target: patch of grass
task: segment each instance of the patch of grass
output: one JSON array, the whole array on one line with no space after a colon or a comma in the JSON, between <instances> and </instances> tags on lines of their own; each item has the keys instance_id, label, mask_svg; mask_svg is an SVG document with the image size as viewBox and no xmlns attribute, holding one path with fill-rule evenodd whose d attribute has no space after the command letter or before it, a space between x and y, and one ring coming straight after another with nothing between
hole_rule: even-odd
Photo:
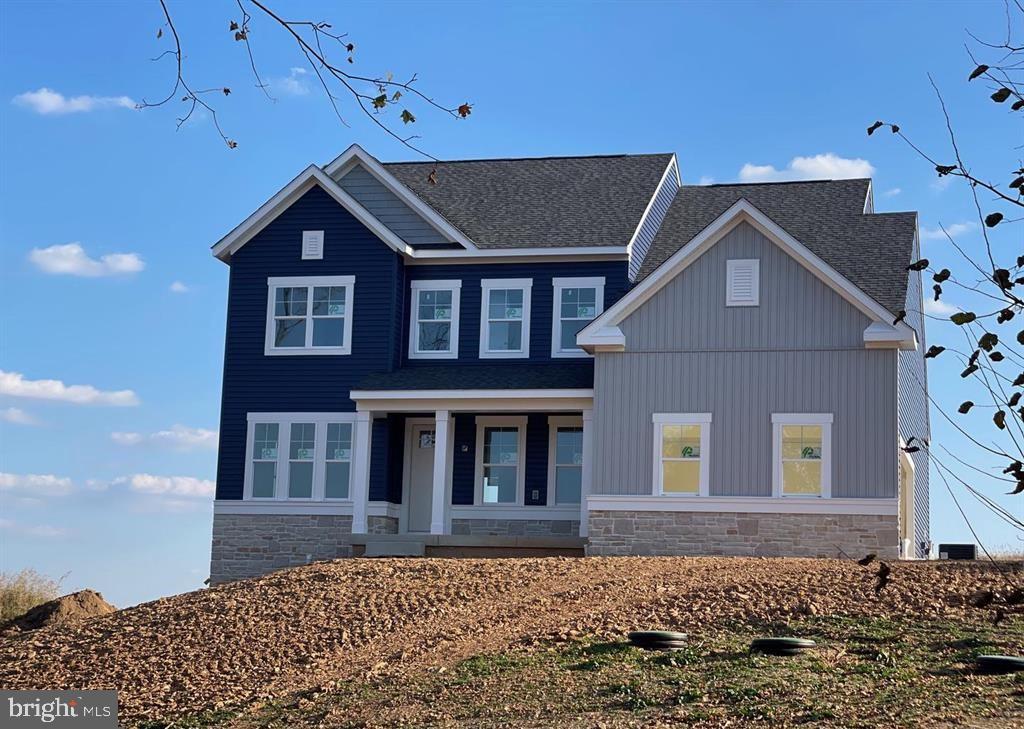
<instances>
[{"instance_id":1,"label":"patch of grass","mask_svg":"<svg viewBox=\"0 0 1024 729\"><path fill-rule=\"evenodd\" d=\"M238 716L238 710L216 710L193 715L180 717L173 721L154 720L142 722L136 725L136 729L202 729L222 724Z\"/></svg>"},{"instance_id":2,"label":"patch of grass","mask_svg":"<svg viewBox=\"0 0 1024 729\"><path fill-rule=\"evenodd\" d=\"M0 573L0 625L20 616L36 606L57 598L60 593L60 580L54 580L44 576L31 569L25 569L17 573Z\"/></svg>"}]
</instances>

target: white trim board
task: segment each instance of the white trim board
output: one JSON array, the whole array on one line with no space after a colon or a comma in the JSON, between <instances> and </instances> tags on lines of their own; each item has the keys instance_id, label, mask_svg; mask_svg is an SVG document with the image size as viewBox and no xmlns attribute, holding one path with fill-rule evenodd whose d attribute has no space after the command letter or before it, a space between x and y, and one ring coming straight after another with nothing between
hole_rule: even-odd
<instances>
[{"instance_id":1,"label":"white trim board","mask_svg":"<svg viewBox=\"0 0 1024 729\"><path fill-rule=\"evenodd\" d=\"M276 502L268 500L258 501L220 499L214 501L214 514L265 515L352 515L353 505L350 500L344 500L325 502L300 502L296 503ZM389 502L373 501L368 503L367 516L389 516L398 519L400 506Z\"/></svg>"},{"instance_id":2,"label":"white trim board","mask_svg":"<svg viewBox=\"0 0 1024 729\"><path fill-rule=\"evenodd\" d=\"M357 144L353 144L325 167L323 171L333 179L340 179L354 164L360 164L374 177L441 234L449 240L460 244L470 250L477 250L476 244L455 227L396 178L371 155L364 150Z\"/></svg>"},{"instance_id":3,"label":"white trim board","mask_svg":"<svg viewBox=\"0 0 1024 729\"><path fill-rule=\"evenodd\" d=\"M587 498L587 511L640 512L711 512L736 513L811 514L844 514L897 516L899 502L894 498L832 498L764 497L735 497L715 496L687 498L629 495L592 495Z\"/></svg>"},{"instance_id":4,"label":"white trim board","mask_svg":"<svg viewBox=\"0 0 1024 729\"><path fill-rule=\"evenodd\" d=\"M419 399L423 400L442 399L457 401L471 399L520 399L524 400L574 398L593 398L594 389L518 389L458 390L351 390L350 395L352 400L365 399Z\"/></svg>"},{"instance_id":5,"label":"white trim board","mask_svg":"<svg viewBox=\"0 0 1024 729\"><path fill-rule=\"evenodd\" d=\"M888 326L892 336L888 343L904 349L916 349L917 342L914 330L904 322L892 325L892 314L783 229L747 200L740 199L665 261L653 272L580 332L577 338L578 345L590 351L625 348L625 338L618 325L741 223L746 222L754 227L876 324L867 329L872 332L872 340L865 336L866 341L878 342L879 324Z\"/></svg>"}]
</instances>

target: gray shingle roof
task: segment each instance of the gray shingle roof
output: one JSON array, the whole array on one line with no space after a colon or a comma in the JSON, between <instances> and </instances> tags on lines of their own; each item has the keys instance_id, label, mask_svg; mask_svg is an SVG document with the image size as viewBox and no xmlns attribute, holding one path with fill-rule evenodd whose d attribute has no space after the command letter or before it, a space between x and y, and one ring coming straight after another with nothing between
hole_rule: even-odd
<instances>
[{"instance_id":1,"label":"gray shingle roof","mask_svg":"<svg viewBox=\"0 0 1024 729\"><path fill-rule=\"evenodd\" d=\"M561 363L557 366L538 366L534 364L503 364L406 367L389 373L375 373L366 376L355 389L371 390L528 389L588 389L593 387L593 363L589 361L576 363Z\"/></svg>"},{"instance_id":2,"label":"gray shingle roof","mask_svg":"<svg viewBox=\"0 0 1024 729\"><path fill-rule=\"evenodd\" d=\"M386 163L385 168L481 248L588 246L625 246L629 241L668 164L672 154L474 160L432 163ZM428 176L435 167L437 184L430 184Z\"/></svg>"},{"instance_id":3,"label":"gray shingle roof","mask_svg":"<svg viewBox=\"0 0 1024 729\"><path fill-rule=\"evenodd\" d=\"M870 180L864 179L847 180L699 186L683 186L674 200L638 274L637 281L642 280L741 198L747 200L854 284L893 313L904 308L908 278L906 267L912 260L917 213L863 213Z\"/></svg>"}]
</instances>

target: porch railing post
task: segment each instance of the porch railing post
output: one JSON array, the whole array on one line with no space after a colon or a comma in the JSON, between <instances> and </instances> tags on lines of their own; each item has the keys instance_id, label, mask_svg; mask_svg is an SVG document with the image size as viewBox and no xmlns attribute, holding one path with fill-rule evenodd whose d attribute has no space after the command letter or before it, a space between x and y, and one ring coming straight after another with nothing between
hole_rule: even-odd
<instances>
[{"instance_id":1,"label":"porch railing post","mask_svg":"<svg viewBox=\"0 0 1024 729\"><path fill-rule=\"evenodd\" d=\"M450 413L446 410L440 410L435 412L435 428L433 470L431 519L430 534L445 534L445 508L447 461L449 435Z\"/></svg>"}]
</instances>

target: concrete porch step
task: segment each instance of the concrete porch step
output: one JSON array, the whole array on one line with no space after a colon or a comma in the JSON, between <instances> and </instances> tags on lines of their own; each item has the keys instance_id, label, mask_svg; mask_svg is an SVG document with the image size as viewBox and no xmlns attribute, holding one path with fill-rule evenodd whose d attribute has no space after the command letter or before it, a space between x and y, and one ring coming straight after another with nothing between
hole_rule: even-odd
<instances>
[{"instance_id":1,"label":"concrete porch step","mask_svg":"<svg viewBox=\"0 0 1024 729\"><path fill-rule=\"evenodd\" d=\"M421 540L371 540L366 543L364 557L398 557L402 556L415 557L425 557L425 543Z\"/></svg>"}]
</instances>

